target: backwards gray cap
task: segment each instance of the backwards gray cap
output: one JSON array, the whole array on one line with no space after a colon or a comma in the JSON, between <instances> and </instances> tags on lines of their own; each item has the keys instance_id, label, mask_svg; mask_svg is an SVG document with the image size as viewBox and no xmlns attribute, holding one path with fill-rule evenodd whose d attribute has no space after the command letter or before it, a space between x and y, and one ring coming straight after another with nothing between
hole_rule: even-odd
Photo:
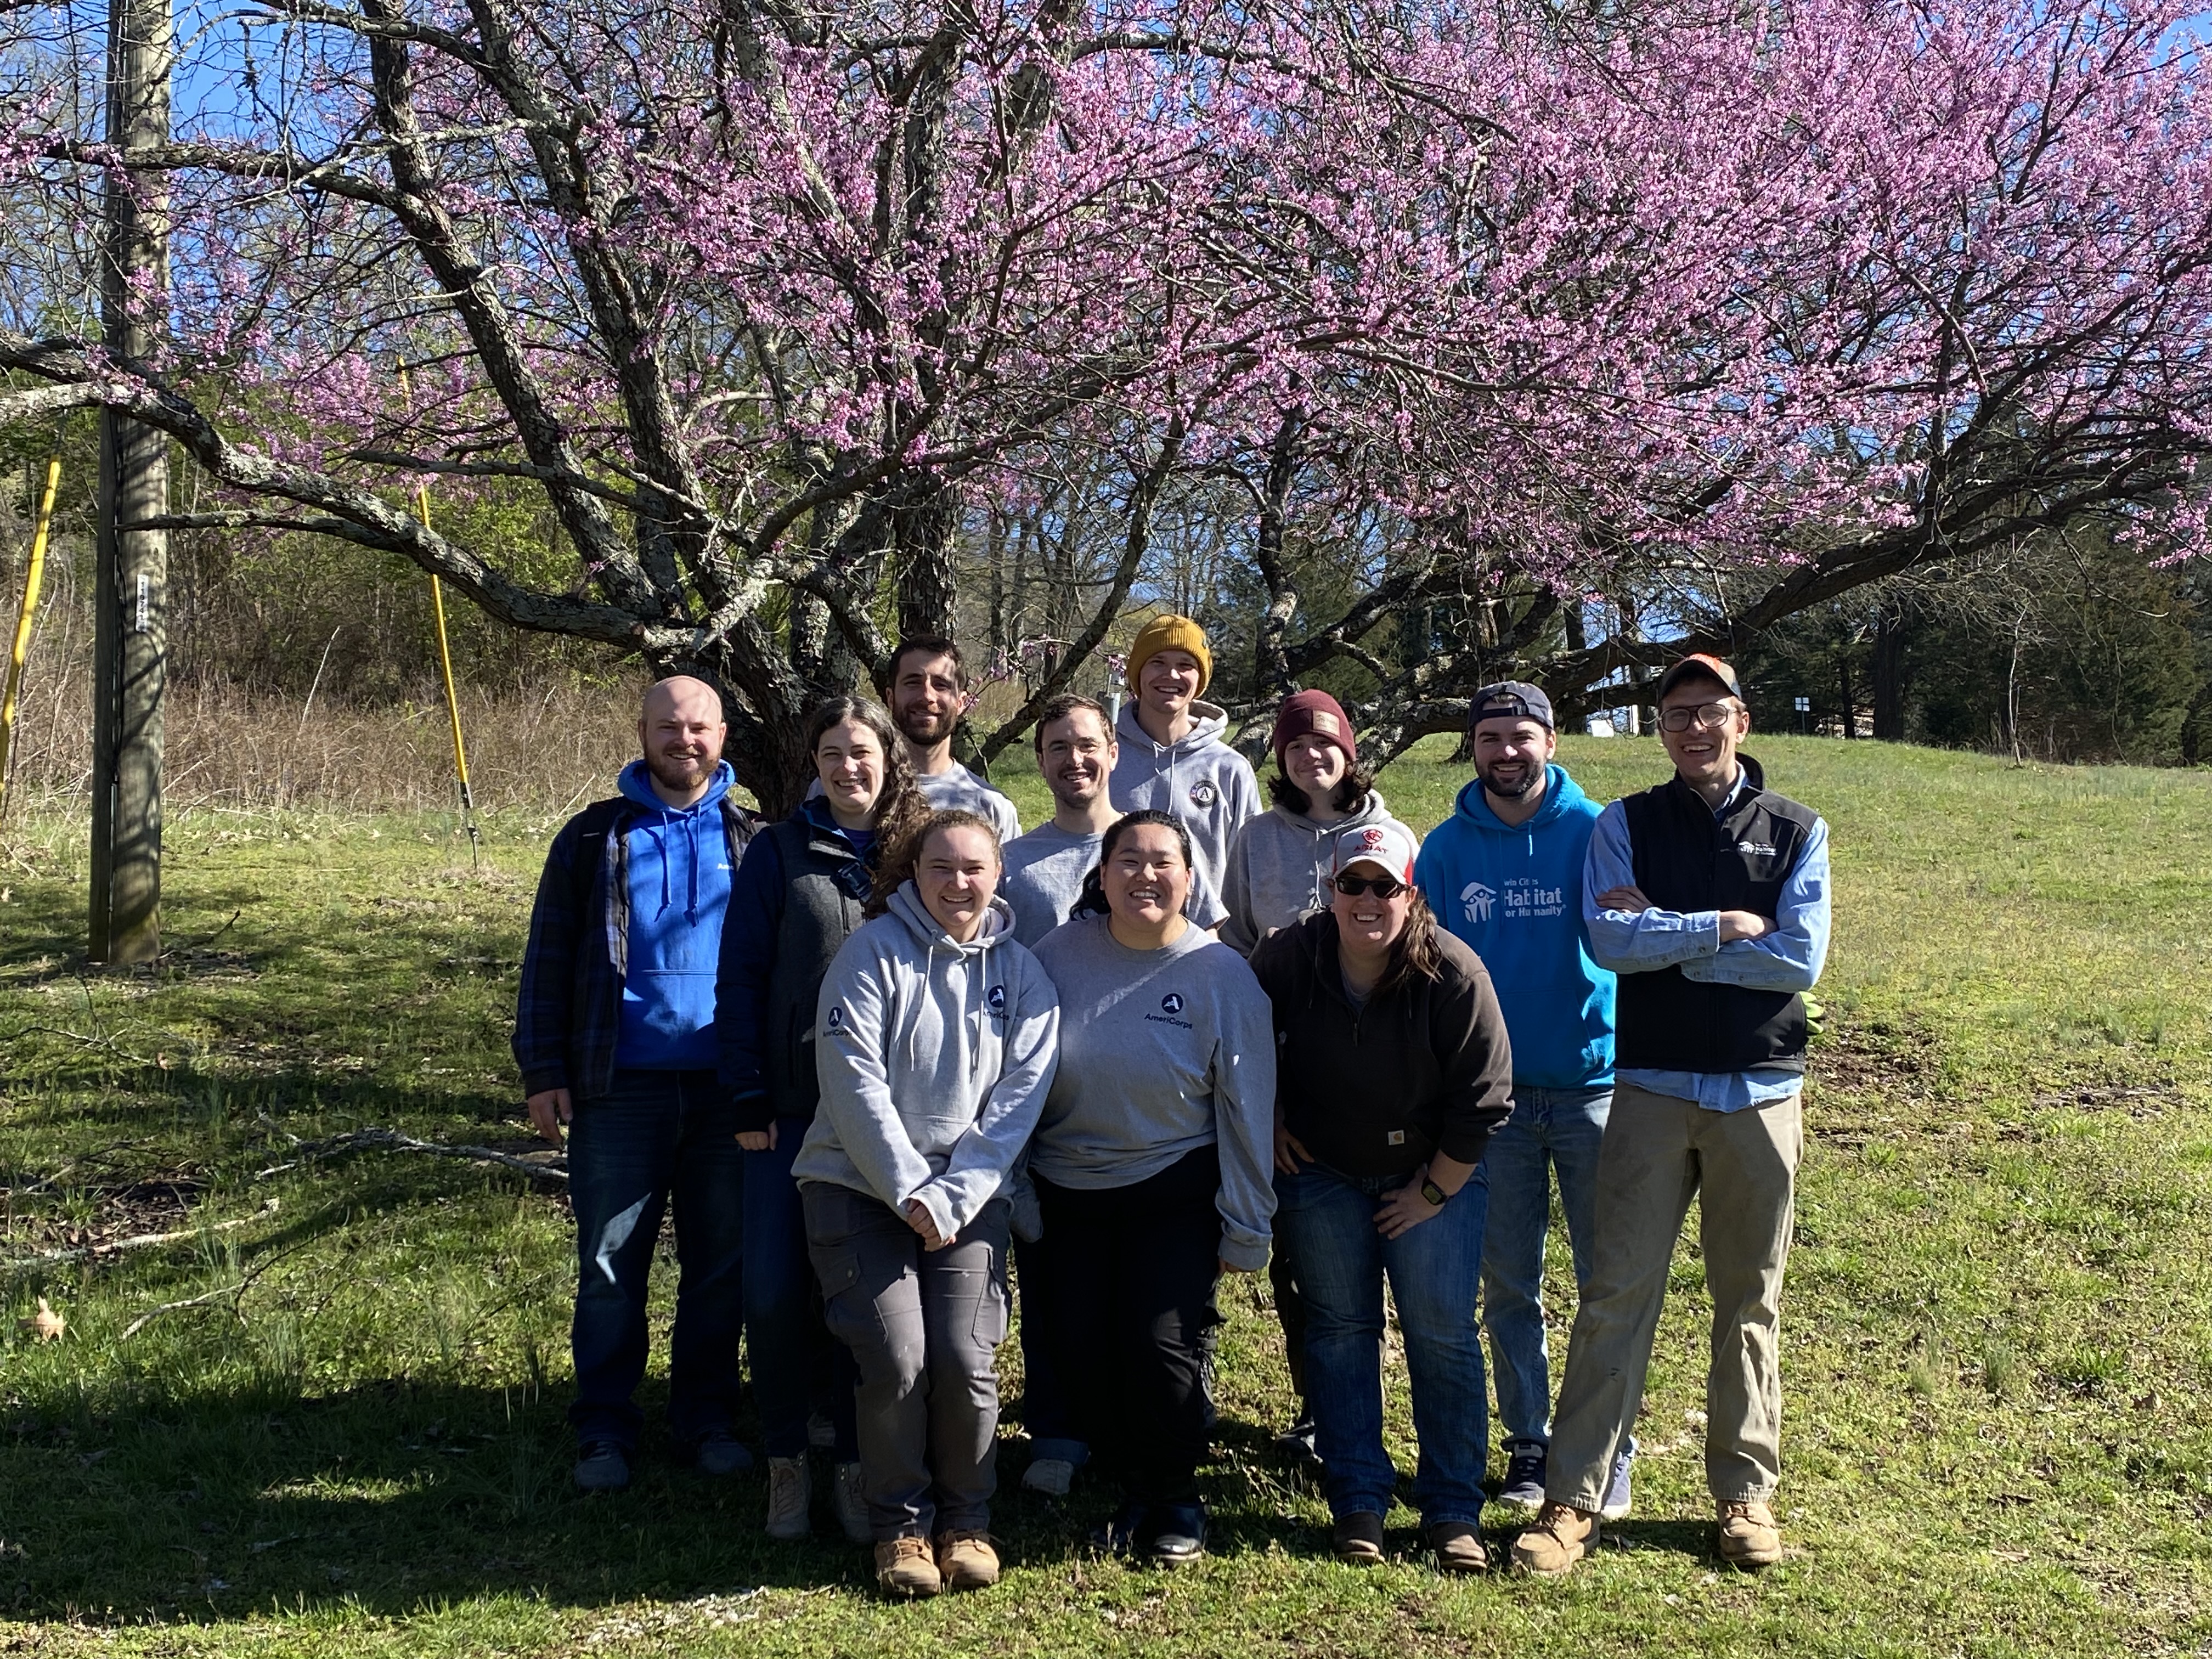
<instances>
[{"instance_id":1,"label":"backwards gray cap","mask_svg":"<svg viewBox=\"0 0 2212 1659\"><path fill-rule=\"evenodd\" d=\"M1483 720L1493 718L1528 718L1534 720L1549 730L1556 730L1552 704L1545 693L1535 685L1517 680L1491 684L1477 691L1471 700L1468 720L1470 729Z\"/></svg>"}]
</instances>

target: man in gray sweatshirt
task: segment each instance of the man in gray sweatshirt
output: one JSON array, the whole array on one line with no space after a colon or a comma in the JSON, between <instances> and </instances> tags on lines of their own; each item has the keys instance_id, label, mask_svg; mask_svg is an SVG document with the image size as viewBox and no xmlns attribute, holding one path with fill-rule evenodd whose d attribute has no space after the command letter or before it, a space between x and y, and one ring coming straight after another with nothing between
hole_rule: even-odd
<instances>
[{"instance_id":1,"label":"man in gray sweatshirt","mask_svg":"<svg viewBox=\"0 0 2212 1659\"><path fill-rule=\"evenodd\" d=\"M1127 656L1126 672L1135 698L1123 707L1116 727L1121 753L1111 780L1111 801L1121 811L1164 810L1185 821L1193 840L1194 887L1212 896L1224 893L1230 849L1238 829L1263 809L1257 781L1249 763L1223 739L1227 729L1226 710L1199 699L1211 678L1211 650L1203 629L1191 618L1163 614L1139 631Z\"/></svg>"},{"instance_id":2,"label":"man in gray sweatshirt","mask_svg":"<svg viewBox=\"0 0 2212 1659\"><path fill-rule=\"evenodd\" d=\"M1018 813L1010 799L952 757L951 742L969 703L969 676L958 645L947 637L921 636L902 640L896 650L891 663L889 708L905 740L918 788L934 810L960 809L977 812L993 823L1003 846L1022 834Z\"/></svg>"}]
</instances>

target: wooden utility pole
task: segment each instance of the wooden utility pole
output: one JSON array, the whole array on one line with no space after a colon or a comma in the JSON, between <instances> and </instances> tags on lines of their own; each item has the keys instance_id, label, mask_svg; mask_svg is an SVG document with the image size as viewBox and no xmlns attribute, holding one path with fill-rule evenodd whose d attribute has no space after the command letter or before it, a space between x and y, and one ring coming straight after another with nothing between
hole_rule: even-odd
<instances>
[{"instance_id":1,"label":"wooden utility pole","mask_svg":"<svg viewBox=\"0 0 2212 1659\"><path fill-rule=\"evenodd\" d=\"M124 963L152 960L158 953L167 552L167 532L127 528L168 511L168 466L163 434L110 410L101 412L100 457L89 956L94 962ZM111 172L105 185L101 282L104 344L113 357L132 367L148 359L167 315L167 186L158 168L123 175ZM110 0L106 141L125 156L166 146L170 134L171 0Z\"/></svg>"}]
</instances>

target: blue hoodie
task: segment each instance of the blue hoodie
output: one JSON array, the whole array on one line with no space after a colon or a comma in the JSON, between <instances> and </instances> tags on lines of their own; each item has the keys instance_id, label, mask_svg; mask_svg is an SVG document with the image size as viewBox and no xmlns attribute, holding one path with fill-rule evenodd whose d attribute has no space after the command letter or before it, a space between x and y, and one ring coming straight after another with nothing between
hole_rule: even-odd
<instances>
[{"instance_id":1,"label":"blue hoodie","mask_svg":"<svg viewBox=\"0 0 2212 1659\"><path fill-rule=\"evenodd\" d=\"M1480 957L1495 987L1510 1037L1516 1084L1559 1089L1610 1086L1613 1074L1615 975L1598 966L1590 953L1581 897L1584 857L1600 811L1560 765L1550 764L1543 804L1526 824L1508 827L1489 807L1479 777L1461 790L1454 811L1420 846L1414 877L1435 916Z\"/></svg>"},{"instance_id":2,"label":"blue hoodie","mask_svg":"<svg viewBox=\"0 0 2212 1659\"><path fill-rule=\"evenodd\" d=\"M720 804L735 779L727 763L720 763L706 793L689 808L672 808L654 793L644 762L630 762L619 778L620 794L644 811L627 835L629 921L616 1064L620 1066L656 1070L712 1069L716 1066L715 986L722 925L732 878Z\"/></svg>"}]
</instances>

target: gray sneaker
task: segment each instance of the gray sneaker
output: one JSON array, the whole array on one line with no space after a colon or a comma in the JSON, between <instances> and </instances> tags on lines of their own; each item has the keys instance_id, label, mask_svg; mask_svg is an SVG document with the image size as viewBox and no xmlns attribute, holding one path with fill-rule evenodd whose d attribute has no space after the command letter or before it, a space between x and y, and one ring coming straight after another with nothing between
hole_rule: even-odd
<instances>
[{"instance_id":1,"label":"gray sneaker","mask_svg":"<svg viewBox=\"0 0 2212 1659\"><path fill-rule=\"evenodd\" d=\"M862 1475L862 1465L856 1462L835 1466L832 1485L836 1510L843 1534L851 1543L871 1543L874 1539Z\"/></svg>"},{"instance_id":2,"label":"gray sneaker","mask_svg":"<svg viewBox=\"0 0 2212 1659\"><path fill-rule=\"evenodd\" d=\"M1544 1442L1529 1439L1510 1439L1504 1447L1509 1459L1499 1503L1531 1510L1540 1510L1545 1501L1547 1466L1547 1447Z\"/></svg>"},{"instance_id":3,"label":"gray sneaker","mask_svg":"<svg viewBox=\"0 0 2212 1659\"><path fill-rule=\"evenodd\" d=\"M629 1461L623 1449L611 1442L595 1441L584 1443L574 1470L574 1480L578 1488L585 1492L618 1492L628 1489L631 1478Z\"/></svg>"},{"instance_id":4,"label":"gray sneaker","mask_svg":"<svg viewBox=\"0 0 2212 1659\"><path fill-rule=\"evenodd\" d=\"M769 1489L765 1528L770 1537L788 1540L805 1538L811 1531L811 1480L807 1459L804 1455L793 1458L769 1458Z\"/></svg>"},{"instance_id":5,"label":"gray sneaker","mask_svg":"<svg viewBox=\"0 0 2212 1659\"><path fill-rule=\"evenodd\" d=\"M1632 1474L1636 1446L1632 1439L1615 1457L1599 1516L1603 1521L1613 1522L1626 1518L1632 1509Z\"/></svg>"}]
</instances>

